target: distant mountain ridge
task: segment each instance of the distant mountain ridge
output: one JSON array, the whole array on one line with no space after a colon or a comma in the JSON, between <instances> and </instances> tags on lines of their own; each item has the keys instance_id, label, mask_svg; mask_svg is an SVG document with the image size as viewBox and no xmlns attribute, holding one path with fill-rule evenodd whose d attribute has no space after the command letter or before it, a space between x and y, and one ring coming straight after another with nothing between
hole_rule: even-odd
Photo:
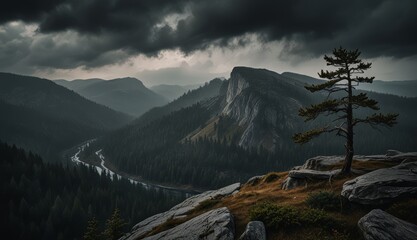
<instances>
[{"instance_id":1,"label":"distant mountain ridge","mask_svg":"<svg viewBox=\"0 0 417 240\"><path fill-rule=\"evenodd\" d=\"M368 84L364 83L356 87L356 89L388 94L390 94L407 97L417 97L417 80L388 81L374 80L372 84ZM306 84L318 84L325 80L314 78L309 76L296 73L288 72L283 72L282 75L302 82Z\"/></svg>"},{"instance_id":2,"label":"distant mountain ridge","mask_svg":"<svg viewBox=\"0 0 417 240\"><path fill-rule=\"evenodd\" d=\"M218 78L212 80L204 85L199 87L184 94L180 97L166 105L160 107L156 107L143 114L143 115L134 121L138 125L143 125L169 114L169 113L180 110L182 108L190 107L194 104L216 97L220 94L222 86L224 86L225 81Z\"/></svg>"},{"instance_id":3,"label":"distant mountain ridge","mask_svg":"<svg viewBox=\"0 0 417 240\"><path fill-rule=\"evenodd\" d=\"M152 108L157 106L161 106L169 102L167 99L145 87L141 81L135 78L126 77L128 78L121 78L109 80L96 79L76 80L72 81L60 80L55 81L56 83L66 87L76 92L90 100L106 106L118 111L137 117Z\"/></svg>"},{"instance_id":4,"label":"distant mountain ridge","mask_svg":"<svg viewBox=\"0 0 417 240\"><path fill-rule=\"evenodd\" d=\"M2 116L0 120L0 139L26 148L40 154L49 160L57 157L58 152L87 139L99 136L105 132L122 126L130 121L130 117L122 113L114 111L106 107L90 101L82 97L76 93L56 84L50 80L6 73L0 73L0 112L2 112Z\"/></svg>"}]
</instances>

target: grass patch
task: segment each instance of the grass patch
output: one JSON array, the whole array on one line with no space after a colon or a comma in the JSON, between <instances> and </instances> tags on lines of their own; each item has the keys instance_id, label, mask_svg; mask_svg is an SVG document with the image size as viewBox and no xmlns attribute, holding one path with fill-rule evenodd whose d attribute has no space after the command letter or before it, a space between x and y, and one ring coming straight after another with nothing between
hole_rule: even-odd
<instances>
[{"instance_id":1,"label":"grass patch","mask_svg":"<svg viewBox=\"0 0 417 240\"><path fill-rule=\"evenodd\" d=\"M327 213L322 210L314 209L308 209L299 208L291 206L281 206L274 204L270 202L262 202L264 203L257 204L249 209L250 220L255 220L262 221L268 229L273 230L287 230L296 228L300 227L315 226L319 226L324 228L331 229L336 221L330 217Z\"/></svg>"},{"instance_id":2,"label":"grass patch","mask_svg":"<svg viewBox=\"0 0 417 240\"><path fill-rule=\"evenodd\" d=\"M342 203L341 205L342 201L341 196L332 192L326 191L321 191L309 194L305 202L310 208L326 210L327 211L333 211L341 209Z\"/></svg>"}]
</instances>

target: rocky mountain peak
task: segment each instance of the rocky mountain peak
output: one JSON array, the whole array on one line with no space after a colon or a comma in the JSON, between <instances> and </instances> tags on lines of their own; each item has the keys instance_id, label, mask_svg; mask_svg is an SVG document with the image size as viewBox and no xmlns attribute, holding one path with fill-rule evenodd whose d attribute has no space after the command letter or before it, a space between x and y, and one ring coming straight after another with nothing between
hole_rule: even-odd
<instances>
[{"instance_id":1,"label":"rocky mountain peak","mask_svg":"<svg viewBox=\"0 0 417 240\"><path fill-rule=\"evenodd\" d=\"M220 114L230 117L235 120L237 124L243 131L239 141L239 145L248 148L261 146L271 151L275 151L280 138L279 135L279 129L284 127L289 122L286 118L292 117L300 105L297 99L297 95L300 91L301 87L288 80L288 78L284 77L277 73L263 69L257 69L246 67L235 67L232 72L228 84L225 100L225 105ZM286 126L287 128L292 126Z\"/></svg>"}]
</instances>

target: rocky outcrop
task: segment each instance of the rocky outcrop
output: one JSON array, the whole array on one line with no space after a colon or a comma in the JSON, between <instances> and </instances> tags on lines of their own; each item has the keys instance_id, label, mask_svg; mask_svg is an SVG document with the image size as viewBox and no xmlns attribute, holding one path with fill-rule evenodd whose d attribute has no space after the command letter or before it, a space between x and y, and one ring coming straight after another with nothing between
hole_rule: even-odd
<instances>
[{"instance_id":1,"label":"rocky outcrop","mask_svg":"<svg viewBox=\"0 0 417 240\"><path fill-rule=\"evenodd\" d=\"M389 214L379 209L375 209L360 219L358 223L359 228L362 230L364 238L367 240L382 240L380 239L389 240L417 240L417 226L408 222L404 221Z\"/></svg>"},{"instance_id":2,"label":"rocky outcrop","mask_svg":"<svg viewBox=\"0 0 417 240\"><path fill-rule=\"evenodd\" d=\"M293 170L289 171L288 177L285 179L282 185L282 189L287 190L293 189L293 188L305 185L308 181L321 180L328 180L332 177L340 172L340 170L325 171L321 171L306 169L301 169L297 170Z\"/></svg>"},{"instance_id":3,"label":"rocky outcrop","mask_svg":"<svg viewBox=\"0 0 417 240\"><path fill-rule=\"evenodd\" d=\"M327 171L330 167L343 162L345 157L343 156L317 156L307 160L303 165L294 167L293 169L289 171L288 177L284 180L282 185L282 189L289 190L300 186L304 186L308 180L324 180L329 179L336 174L339 170ZM388 150L386 155L356 155L352 158L356 161L375 161L388 162L397 164L417 161L417 153L415 152L404 153L394 150ZM362 174L367 172L371 170L365 171L361 171L352 169L353 172Z\"/></svg>"},{"instance_id":4,"label":"rocky outcrop","mask_svg":"<svg viewBox=\"0 0 417 240\"><path fill-rule=\"evenodd\" d=\"M259 175L261 176L256 176L252 177L248 180L247 181L245 184L245 185L249 185L253 186L258 184L263 179L265 175Z\"/></svg>"},{"instance_id":5,"label":"rocky outcrop","mask_svg":"<svg viewBox=\"0 0 417 240\"><path fill-rule=\"evenodd\" d=\"M360 176L344 183L341 195L349 200L349 201L361 204L367 204L374 205L387 203L398 198L412 196L417 194L417 162L412 162L410 163L404 163L391 168L380 169Z\"/></svg>"},{"instance_id":6,"label":"rocky outcrop","mask_svg":"<svg viewBox=\"0 0 417 240\"><path fill-rule=\"evenodd\" d=\"M293 86L293 81L290 81L279 74L263 69L254 69L243 67L235 67L232 72L229 81L224 106L221 113L235 120L236 123L242 130L238 144L245 148L257 148L261 146L270 151L275 151L280 146L281 142L280 131L284 132L293 127L294 123L300 121L296 115L296 111L301 105L294 96L301 88Z\"/></svg>"},{"instance_id":7,"label":"rocky outcrop","mask_svg":"<svg viewBox=\"0 0 417 240\"><path fill-rule=\"evenodd\" d=\"M404 161L410 162L417 161L417 152L402 153L402 152L395 150L388 150L385 155L356 155L352 158L357 161L378 161L398 163L398 164ZM326 170L329 166L344 162L345 156L317 156L307 160L302 166L296 167L299 169Z\"/></svg>"},{"instance_id":8,"label":"rocky outcrop","mask_svg":"<svg viewBox=\"0 0 417 240\"><path fill-rule=\"evenodd\" d=\"M166 220L186 217L187 213L194 209L196 207L202 202L207 200L230 195L236 193L240 189L241 183L236 183L217 190L209 191L193 196L189 198L167 211L150 217L140 222L133 227L131 232L125 235L122 239L137 239L146 235L156 227L168 221Z\"/></svg>"},{"instance_id":9,"label":"rocky outcrop","mask_svg":"<svg viewBox=\"0 0 417 240\"><path fill-rule=\"evenodd\" d=\"M212 210L189 220L175 227L152 236L146 238L144 239L151 240L170 240L179 239L196 240L200 239L217 240L233 240L235 231L233 217L229 210L225 207L213 210Z\"/></svg>"},{"instance_id":10,"label":"rocky outcrop","mask_svg":"<svg viewBox=\"0 0 417 240\"><path fill-rule=\"evenodd\" d=\"M240 236L239 240L266 240L266 231L263 222L259 221L252 221L247 224L247 225L244 233Z\"/></svg>"}]
</instances>

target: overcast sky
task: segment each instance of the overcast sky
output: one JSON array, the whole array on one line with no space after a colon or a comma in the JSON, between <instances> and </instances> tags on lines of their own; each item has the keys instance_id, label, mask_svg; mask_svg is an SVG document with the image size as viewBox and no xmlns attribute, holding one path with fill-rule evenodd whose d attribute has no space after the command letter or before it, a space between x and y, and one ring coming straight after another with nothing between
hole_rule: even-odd
<instances>
[{"instance_id":1,"label":"overcast sky","mask_svg":"<svg viewBox=\"0 0 417 240\"><path fill-rule=\"evenodd\" d=\"M219 76L228 77L233 67L238 65L265 68L279 72L292 71L316 77L319 70L326 67L322 54L329 54L334 47L359 48L362 52L362 57L374 63L369 75L384 80L407 80L416 79L417 57L417 0L316 0L296 0L292 1L268 0L80 0L12 0L0 7L0 71L31 75L55 79L91 78L96 77L108 79L129 76L137 77L149 85L164 83L175 84L189 84L206 81Z\"/></svg>"}]
</instances>

